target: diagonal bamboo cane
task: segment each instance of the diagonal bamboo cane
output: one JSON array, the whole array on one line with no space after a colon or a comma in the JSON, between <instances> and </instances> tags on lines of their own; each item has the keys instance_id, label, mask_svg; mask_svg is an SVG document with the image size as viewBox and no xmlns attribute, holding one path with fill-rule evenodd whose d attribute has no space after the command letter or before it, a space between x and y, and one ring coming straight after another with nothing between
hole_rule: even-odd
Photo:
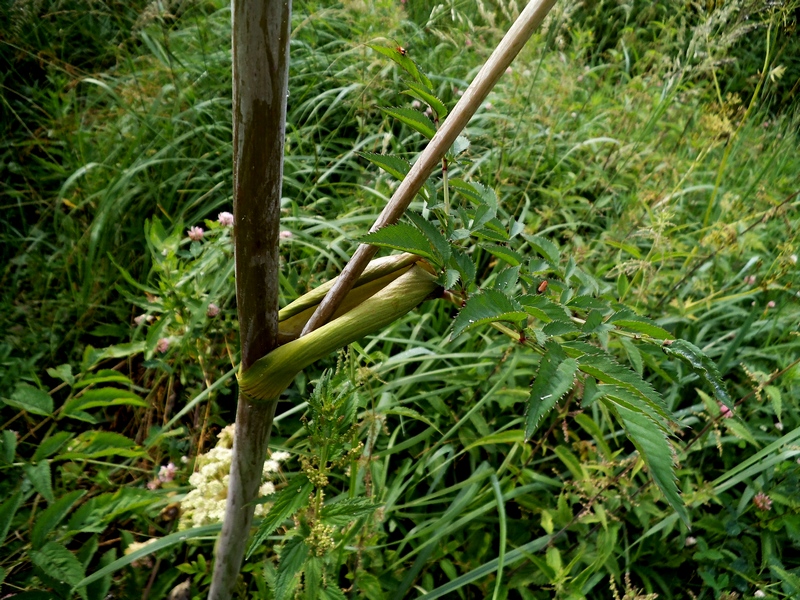
<instances>
[{"instance_id":1,"label":"diagonal bamboo cane","mask_svg":"<svg viewBox=\"0 0 800 600\"><path fill-rule=\"evenodd\" d=\"M503 74L551 9L556 0L532 0L522 12L494 51L406 176L370 230L375 231L399 220L434 169L441 160ZM358 248L332 288L302 331L302 335L306 335L326 323L331 317L377 251L377 246L362 244Z\"/></svg>"}]
</instances>

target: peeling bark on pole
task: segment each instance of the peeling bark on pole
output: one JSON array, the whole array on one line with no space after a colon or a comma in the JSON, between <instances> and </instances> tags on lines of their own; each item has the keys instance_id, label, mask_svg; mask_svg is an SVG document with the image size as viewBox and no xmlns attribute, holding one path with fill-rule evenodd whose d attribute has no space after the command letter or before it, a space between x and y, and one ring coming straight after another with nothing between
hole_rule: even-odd
<instances>
[{"instance_id":1,"label":"peeling bark on pole","mask_svg":"<svg viewBox=\"0 0 800 600\"><path fill-rule=\"evenodd\" d=\"M236 289L241 342L241 370L245 370L277 346L279 273L278 243L288 76L291 0L232 0L234 225ZM215 553L216 557L209 599L226 600L232 597L246 547L274 415L275 403L252 403L240 393L236 421L236 430L225 518Z\"/></svg>"}]
</instances>

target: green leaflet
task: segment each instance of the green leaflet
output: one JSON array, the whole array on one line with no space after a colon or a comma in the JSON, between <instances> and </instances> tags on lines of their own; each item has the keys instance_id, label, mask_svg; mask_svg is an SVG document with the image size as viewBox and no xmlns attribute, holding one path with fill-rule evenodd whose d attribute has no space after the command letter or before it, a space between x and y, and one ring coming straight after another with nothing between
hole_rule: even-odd
<instances>
[{"instance_id":1,"label":"green leaflet","mask_svg":"<svg viewBox=\"0 0 800 600\"><path fill-rule=\"evenodd\" d=\"M667 501L689 528L690 520L677 486L674 471L673 453L666 436L661 428L650 418L642 413L631 410L614 400L613 396L608 396L601 401L618 416L630 439L639 452L648 468L651 476L664 495Z\"/></svg>"},{"instance_id":2,"label":"green leaflet","mask_svg":"<svg viewBox=\"0 0 800 600\"><path fill-rule=\"evenodd\" d=\"M660 394L648 383L642 379L639 375L615 362L610 356L603 354L586 354L578 358L579 367L581 371L596 378L599 382L619 386L627 390L643 401L662 418L668 421L672 420L670 413Z\"/></svg>"},{"instance_id":3,"label":"green leaflet","mask_svg":"<svg viewBox=\"0 0 800 600\"><path fill-rule=\"evenodd\" d=\"M423 234L441 259L438 265L443 266L449 260L452 248L437 226L416 213L409 210L405 214L412 222Z\"/></svg>"},{"instance_id":4,"label":"green leaflet","mask_svg":"<svg viewBox=\"0 0 800 600\"><path fill-rule=\"evenodd\" d=\"M380 110L404 123L410 127L415 131L430 139L435 135L436 129L434 123L426 116L421 112L417 110L408 108L386 108L380 107Z\"/></svg>"},{"instance_id":5,"label":"green leaflet","mask_svg":"<svg viewBox=\"0 0 800 600\"><path fill-rule=\"evenodd\" d=\"M407 161L392 155L384 155L365 152L359 152L358 154L385 171L401 182L408 173L411 167Z\"/></svg>"},{"instance_id":6,"label":"green leaflet","mask_svg":"<svg viewBox=\"0 0 800 600\"><path fill-rule=\"evenodd\" d=\"M650 319L636 314L629 309L625 308L610 316L607 322L628 330L646 335L656 339L674 339L674 336Z\"/></svg>"},{"instance_id":7,"label":"green leaflet","mask_svg":"<svg viewBox=\"0 0 800 600\"><path fill-rule=\"evenodd\" d=\"M578 367L577 361L572 358L568 358L559 345L549 340L545 345L546 352L541 361L538 372L531 388L526 415L525 428L525 439L529 440L535 432L543 418L572 387L574 383L574 377Z\"/></svg>"},{"instance_id":8,"label":"green leaflet","mask_svg":"<svg viewBox=\"0 0 800 600\"><path fill-rule=\"evenodd\" d=\"M528 314L546 323L553 321L567 321L569 317L564 307L553 302L544 296L538 295L523 295L518 298L518 300Z\"/></svg>"},{"instance_id":9,"label":"green leaflet","mask_svg":"<svg viewBox=\"0 0 800 600\"><path fill-rule=\"evenodd\" d=\"M451 339L470 329L482 325L502 320L511 321L520 321L527 318L527 314L518 302L509 296L497 290L483 290L470 298L455 319Z\"/></svg>"},{"instance_id":10,"label":"green leaflet","mask_svg":"<svg viewBox=\"0 0 800 600\"><path fill-rule=\"evenodd\" d=\"M385 227L357 238L358 242L412 253L430 260L438 265L443 264L443 259L425 235L414 226L402 222Z\"/></svg>"},{"instance_id":11,"label":"green leaflet","mask_svg":"<svg viewBox=\"0 0 800 600\"><path fill-rule=\"evenodd\" d=\"M370 48L394 61L418 82L428 90L432 90L432 84L430 80L424 73L420 71L417 65L408 57L407 53L402 52L398 49L378 45L368 44Z\"/></svg>"},{"instance_id":12,"label":"green leaflet","mask_svg":"<svg viewBox=\"0 0 800 600\"><path fill-rule=\"evenodd\" d=\"M494 256L506 262L512 266L518 266L524 262L522 255L506 246L494 245L487 245L482 248Z\"/></svg>"},{"instance_id":13,"label":"green leaflet","mask_svg":"<svg viewBox=\"0 0 800 600\"><path fill-rule=\"evenodd\" d=\"M662 349L667 355L679 358L710 385L719 401L731 410L735 408L734 403L726 391L719 372L715 364L700 348L685 340L676 340L668 345L662 345Z\"/></svg>"},{"instance_id":14,"label":"green leaflet","mask_svg":"<svg viewBox=\"0 0 800 600\"><path fill-rule=\"evenodd\" d=\"M247 559L254 552L267 537L271 534L287 519L308 504L309 496L314 487L304 474L299 474L291 480L283 490L279 492L272 506L262 521L251 543L246 555Z\"/></svg>"},{"instance_id":15,"label":"green leaflet","mask_svg":"<svg viewBox=\"0 0 800 600\"><path fill-rule=\"evenodd\" d=\"M539 236L523 234L523 238L530 244L532 248L549 262L553 267L557 266L560 260L560 253L557 247L549 240Z\"/></svg>"},{"instance_id":16,"label":"green leaflet","mask_svg":"<svg viewBox=\"0 0 800 600\"><path fill-rule=\"evenodd\" d=\"M427 89L425 87L413 82L406 82L410 89L403 92L429 105L437 115L440 120L445 118L448 113L448 111L444 103Z\"/></svg>"}]
</instances>

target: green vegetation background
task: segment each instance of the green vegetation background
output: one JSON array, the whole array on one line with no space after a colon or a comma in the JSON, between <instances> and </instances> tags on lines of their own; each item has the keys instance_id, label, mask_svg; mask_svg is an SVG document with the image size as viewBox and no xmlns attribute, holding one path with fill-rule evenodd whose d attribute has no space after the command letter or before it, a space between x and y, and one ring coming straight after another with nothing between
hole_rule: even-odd
<instances>
[{"instance_id":1,"label":"green vegetation background","mask_svg":"<svg viewBox=\"0 0 800 600\"><path fill-rule=\"evenodd\" d=\"M448 597L599 598L654 593L664 598L800 597L800 476L798 244L800 45L797 31L798 3L588 1L557 6L467 128L471 144L457 173L496 190L502 217L551 240L595 282L601 297L625 303L703 349L716 362L739 409L729 419L691 372L649 347L612 339L609 346L658 389L681 421L676 436L679 482L694 522L690 532L670 512L613 420L574 393L548 419L534 444L524 444L517 434L535 360L489 329L450 339L451 308L433 303L298 378L279 407L274 446L300 457L316 451L299 418L320 368L344 361L362 396L353 430L369 451L355 469L331 474L329 495L369 496L383 508L336 531L339 585L353 598L418 597L434 591ZM3 593L29 591L28 598L73 597L72 585L119 557L130 544L174 533L195 460L233 418L237 338L229 233L216 216L231 209L230 10L223 1L130 2L28 1L0 3L0 200L1 330L0 577ZM349 0L341 3L295 1L282 227L283 289L286 303L336 274L393 190L394 183L357 153L390 153L412 159L425 141L381 112L378 106L411 106L396 68L365 46L372 41L401 46L431 77L443 102L453 105L517 13L513 1L428 3ZM164 597L186 579L194 596L206 591L213 536L206 530L79 591L82 597ZM240 583L243 597L273 598L276 535L261 549ZM509 559L500 586L491 564L503 550ZM493 256L477 256L487 278L493 276ZM175 479L158 481L161 466L177 465ZM275 485L300 465L289 458ZM186 237L193 225L206 230L200 242ZM547 546L529 544L548 534L558 534Z\"/></svg>"}]
</instances>

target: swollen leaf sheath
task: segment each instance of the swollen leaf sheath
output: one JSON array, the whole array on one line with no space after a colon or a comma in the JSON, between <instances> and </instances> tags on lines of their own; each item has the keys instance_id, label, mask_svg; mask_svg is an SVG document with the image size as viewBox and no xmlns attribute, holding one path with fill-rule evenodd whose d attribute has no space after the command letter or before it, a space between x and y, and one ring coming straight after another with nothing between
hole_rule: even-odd
<instances>
[{"instance_id":1,"label":"swollen leaf sheath","mask_svg":"<svg viewBox=\"0 0 800 600\"><path fill-rule=\"evenodd\" d=\"M252 367L239 376L240 389L248 396L257 401L276 400L302 369L338 349L388 325L417 306L437 288L436 278L420 265L414 264L387 286L348 312L311 333L277 348L254 363Z\"/></svg>"}]
</instances>

